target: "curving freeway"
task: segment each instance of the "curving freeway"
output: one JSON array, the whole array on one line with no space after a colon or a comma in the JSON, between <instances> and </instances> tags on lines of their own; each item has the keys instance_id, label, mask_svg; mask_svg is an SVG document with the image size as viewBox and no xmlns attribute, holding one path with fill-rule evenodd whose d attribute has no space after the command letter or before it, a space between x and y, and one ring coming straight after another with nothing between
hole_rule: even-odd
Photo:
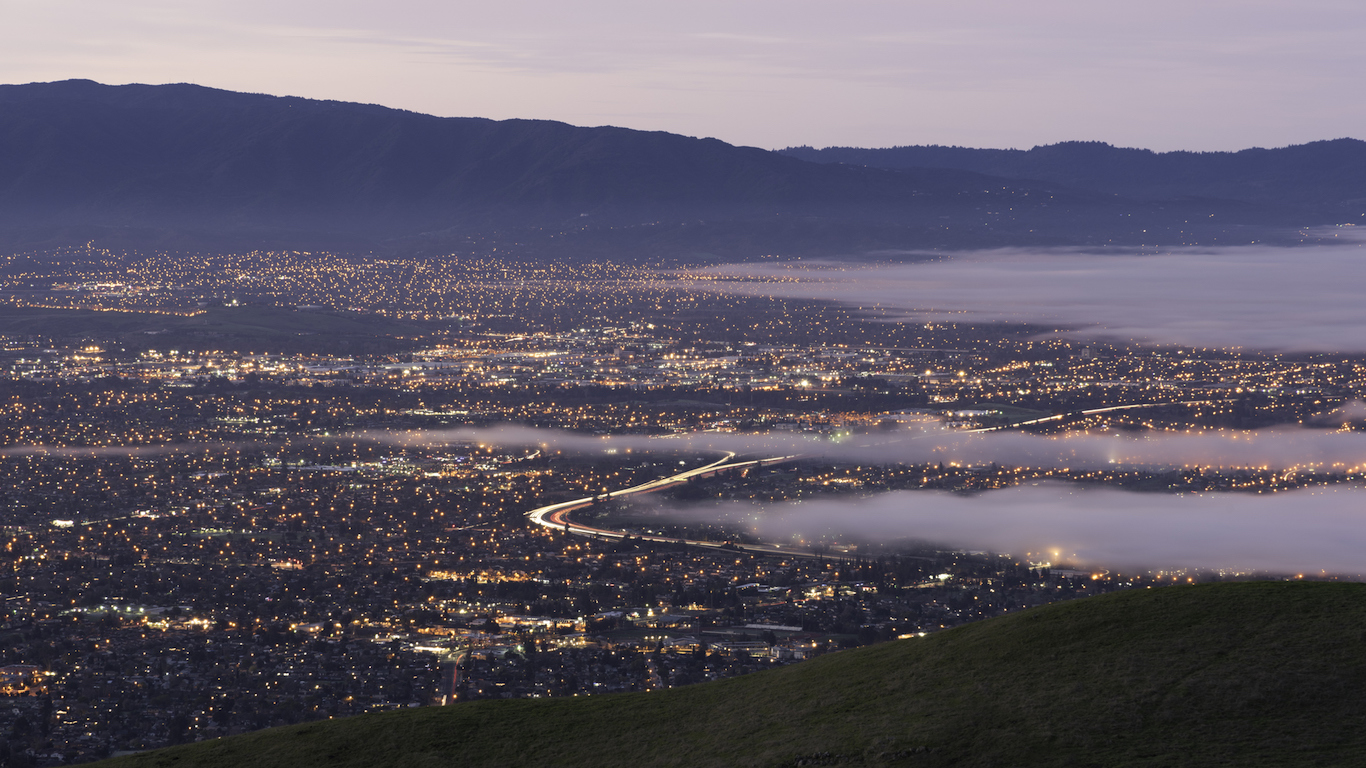
<instances>
[{"instance_id":1,"label":"curving freeway","mask_svg":"<svg viewBox=\"0 0 1366 768\"><path fill-rule=\"evenodd\" d=\"M628 537L639 540L669 543L678 543L705 548L740 550L763 554L803 557L820 557L817 553L769 544L746 544L690 539L660 535L628 533L586 525L571 521L568 516L573 512L601 501L651 493L686 483L692 478L713 476L719 473L778 464L797 459L800 455L793 455L734 462L735 453L727 452L723 458L703 466L627 488L601 494L544 506L527 513L527 517L534 523L543 527L573 534L609 539L622 539Z\"/></svg>"},{"instance_id":2,"label":"curving freeway","mask_svg":"<svg viewBox=\"0 0 1366 768\"><path fill-rule=\"evenodd\" d=\"M695 477L708 477L724 472L783 463L800 458L799 454L736 462L731 462L737 454L727 451L721 459L696 468L627 488L540 507L526 513L531 522L546 528L578 535L618 540L630 537L638 540L682 544L706 548L740 550L763 554L799 557L822 557L819 553L771 544L745 544L691 539L651 534L628 533L586 525L568 519L571 513L602 501L656 492L685 483ZM1080 415L1092 415L1131 409L1156 407L1164 405L1202 405L1217 401L1206 400L1174 403L1149 403L1112 406L1053 415L1006 425L962 431L958 434L974 434L1000 431L1067 419Z\"/></svg>"}]
</instances>

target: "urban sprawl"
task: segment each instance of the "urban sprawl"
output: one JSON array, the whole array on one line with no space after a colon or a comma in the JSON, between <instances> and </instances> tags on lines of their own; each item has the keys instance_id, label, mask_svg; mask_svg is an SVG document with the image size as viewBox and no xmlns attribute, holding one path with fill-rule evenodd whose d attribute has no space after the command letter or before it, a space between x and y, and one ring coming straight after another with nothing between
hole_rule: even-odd
<instances>
[{"instance_id":1,"label":"urban sprawl","mask_svg":"<svg viewBox=\"0 0 1366 768\"><path fill-rule=\"evenodd\" d=\"M766 541L745 521L771 505L803 500L868 498L891 490L978 493L1043 481L1168 492L1269 493L1316 485L1360 485L1364 467L1323 462L1281 467L1122 461L1104 466L884 458L845 450L1011 432L1061 440L1081 433L1126 438L1309 425L1349 432L1364 426L1344 405L1366 398L1366 358L1147 345L1137 340L1074 337L1067 329L955 323L951 317L903 317L882 308L776 298L708 271L586 264L547 267L479 255L389 259L313 253L127 254L87 248L0 257L0 654L0 764L55 765L307 720L486 698L578 696L684 685L795 662L842 648L918 636L994 615L1097 592L1255 574L1123 570L1054 553L961 551L918 540L865 540L823 529Z\"/></svg>"}]
</instances>

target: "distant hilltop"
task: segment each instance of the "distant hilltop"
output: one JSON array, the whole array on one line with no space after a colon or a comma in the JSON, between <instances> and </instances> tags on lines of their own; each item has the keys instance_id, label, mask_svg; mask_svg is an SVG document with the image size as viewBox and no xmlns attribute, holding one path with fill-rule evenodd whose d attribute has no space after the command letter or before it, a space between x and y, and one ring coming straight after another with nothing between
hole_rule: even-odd
<instances>
[{"instance_id":1,"label":"distant hilltop","mask_svg":"<svg viewBox=\"0 0 1366 768\"><path fill-rule=\"evenodd\" d=\"M1270 175L1191 156L1209 168L1197 180L1168 156L1080 144L1018 152L940 148L769 151L661 132L579 127L551 121L436 117L371 105L238 93L187 84L106 86L87 80L0 86L0 245L83 243L92 239L135 244L430 248L458 252L626 258L652 255L731 258L776 253L854 253L882 249L942 249L1024 245L1125 245L1241 242L1342 220L1360 212L1361 142L1337 141L1301 148L1261 151L1289 170ZM1128 176L1086 169L1111 153L1143 161L1100 165L1145 168Z\"/></svg>"}]
</instances>

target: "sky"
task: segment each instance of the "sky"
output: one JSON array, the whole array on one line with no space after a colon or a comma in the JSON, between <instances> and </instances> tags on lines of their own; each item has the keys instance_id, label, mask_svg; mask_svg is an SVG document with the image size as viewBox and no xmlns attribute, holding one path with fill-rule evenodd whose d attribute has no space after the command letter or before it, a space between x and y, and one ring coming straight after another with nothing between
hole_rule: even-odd
<instances>
[{"instance_id":1,"label":"sky","mask_svg":"<svg viewBox=\"0 0 1366 768\"><path fill-rule=\"evenodd\" d=\"M674 132L769 148L797 145L883 146L929 144L1023 148L1066 140L1097 140L1158 150L1229 150L1361 135L1366 103L1355 97L1366 61L1366 5L1356 0L1148 0L1138 3L1115 0L859 0L589 1L349 0L0 0L0 83L86 78L110 84L188 82L234 90L375 103L439 115L546 119Z\"/></svg>"}]
</instances>

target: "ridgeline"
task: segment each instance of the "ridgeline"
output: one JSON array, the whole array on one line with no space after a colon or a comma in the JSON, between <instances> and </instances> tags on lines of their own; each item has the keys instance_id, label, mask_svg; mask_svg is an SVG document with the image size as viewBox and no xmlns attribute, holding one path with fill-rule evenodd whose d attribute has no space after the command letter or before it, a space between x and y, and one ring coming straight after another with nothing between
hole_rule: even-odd
<instances>
[{"instance_id":1,"label":"ridgeline","mask_svg":"<svg viewBox=\"0 0 1366 768\"><path fill-rule=\"evenodd\" d=\"M1330 142L1310 149L1259 150L1230 164L1202 160L1198 175L1164 155L1152 164L1139 150L1039 152L1018 157L1006 150L788 150L786 154L662 132L568 125L554 121L435 117L372 105L237 93L188 84L107 86L85 80L0 86L0 247L41 248L97 242L115 247L193 249L322 248L481 255L622 260L744 258L776 253L857 254L885 249L946 249L1042 245L1244 244L1268 238L1301 242L1300 228L1361 220L1360 142Z\"/></svg>"},{"instance_id":2,"label":"ridgeline","mask_svg":"<svg viewBox=\"0 0 1366 768\"><path fill-rule=\"evenodd\" d=\"M1317 210L1330 218L1359 224L1366 215L1366 141L1345 138L1272 149L1255 148L1232 152L1154 152L1149 150L1117 147L1101 142L1071 141L1023 150L928 146L908 146L876 149L791 147L780 153L812 162L833 163L895 170L932 168L975 172L994 177L1065 185L1074 189L1113 194L1136 200L1199 198L1231 200L1305 210Z\"/></svg>"},{"instance_id":3,"label":"ridgeline","mask_svg":"<svg viewBox=\"0 0 1366 768\"><path fill-rule=\"evenodd\" d=\"M1246 582L1133 591L1057 604L932 635L828 655L779 670L660 692L552 700L484 701L303 724L120 758L101 764L110 768L186 768L350 766L791 766L803 765L936 766L1332 766L1366 765L1366 584Z\"/></svg>"}]
</instances>

